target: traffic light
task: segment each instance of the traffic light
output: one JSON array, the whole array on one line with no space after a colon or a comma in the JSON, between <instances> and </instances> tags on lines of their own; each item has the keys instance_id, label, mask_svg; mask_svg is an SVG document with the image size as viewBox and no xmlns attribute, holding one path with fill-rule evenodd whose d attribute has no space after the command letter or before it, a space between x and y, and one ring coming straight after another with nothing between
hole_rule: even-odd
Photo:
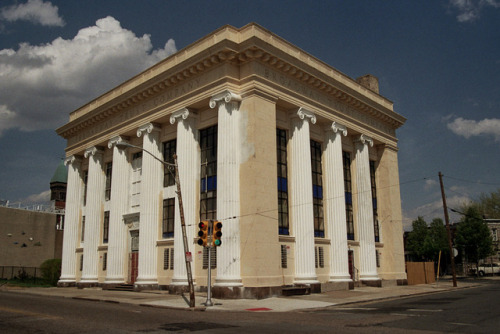
<instances>
[{"instance_id":1,"label":"traffic light","mask_svg":"<svg viewBox=\"0 0 500 334\"><path fill-rule=\"evenodd\" d=\"M215 246L221 246L221 242L222 230L221 232L222 227L222 223L217 221L214 222L213 231L213 238L212 238L214 247Z\"/></svg>"},{"instance_id":2,"label":"traffic light","mask_svg":"<svg viewBox=\"0 0 500 334\"><path fill-rule=\"evenodd\" d=\"M198 234L199 238L197 242L200 246L206 246L207 244L208 225L208 221L201 221L199 224L199 230Z\"/></svg>"}]
</instances>

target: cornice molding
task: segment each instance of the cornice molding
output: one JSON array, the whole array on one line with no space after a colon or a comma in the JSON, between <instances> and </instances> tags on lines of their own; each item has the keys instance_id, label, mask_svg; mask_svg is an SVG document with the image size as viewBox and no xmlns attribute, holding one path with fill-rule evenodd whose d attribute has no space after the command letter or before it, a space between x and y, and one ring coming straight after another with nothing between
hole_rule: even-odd
<instances>
[{"instance_id":1,"label":"cornice molding","mask_svg":"<svg viewBox=\"0 0 500 334\"><path fill-rule=\"evenodd\" d=\"M94 147L87 148L84 153L84 157L87 158L89 158L89 156L93 156L94 157L100 155L102 155L104 152L102 148L98 146L92 146Z\"/></svg>"},{"instance_id":2,"label":"cornice molding","mask_svg":"<svg viewBox=\"0 0 500 334\"><path fill-rule=\"evenodd\" d=\"M179 110L174 112L170 117L170 124L175 124L176 120L179 119L185 120L191 115L196 115L196 112L192 109L187 108L183 108Z\"/></svg>"},{"instance_id":3,"label":"cornice molding","mask_svg":"<svg viewBox=\"0 0 500 334\"><path fill-rule=\"evenodd\" d=\"M137 129L137 137L141 137L142 135L147 133L150 134L153 132L159 132L161 131L161 127L158 125L154 123L148 123L141 126Z\"/></svg>"},{"instance_id":4,"label":"cornice molding","mask_svg":"<svg viewBox=\"0 0 500 334\"><path fill-rule=\"evenodd\" d=\"M216 107L219 102L223 102L227 103L232 102L241 102L242 99L240 95L234 93L228 90L226 90L222 92L213 96L210 100L209 105L212 109Z\"/></svg>"}]
</instances>

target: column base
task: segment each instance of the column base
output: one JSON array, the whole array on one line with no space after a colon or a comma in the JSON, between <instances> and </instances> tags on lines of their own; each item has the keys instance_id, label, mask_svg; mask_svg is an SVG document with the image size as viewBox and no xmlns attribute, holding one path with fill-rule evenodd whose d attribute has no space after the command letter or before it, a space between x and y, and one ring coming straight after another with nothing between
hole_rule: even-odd
<instances>
[{"instance_id":1,"label":"column base","mask_svg":"<svg viewBox=\"0 0 500 334\"><path fill-rule=\"evenodd\" d=\"M242 281L243 280L235 278L233 279L220 279L216 278L216 281L214 285L216 287L241 287L243 286Z\"/></svg>"},{"instance_id":2,"label":"column base","mask_svg":"<svg viewBox=\"0 0 500 334\"><path fill-rule=\"evenodd\" d=\"M295 277L294 281L293 283L297 285L306 284L306 285L315 284L319 284L320 282L318 281L316 276L313 276L309 277Z\"/></svg>"},{"instance_id":3,"label":"column base","mask_svg":"<svg viewBox=\"0 0 500 334\"><path fill-rule=\"evenodd\" d=\"M58 287L75 287L76 285L76 280L62 279L58 281L57 284Z\"/></svg>"},{"instance_id":4,"label":"column base","mask_svg":"<svg viewBox=\"0 0 500 334\"><path fill-rule=\"evenodd\" d=\"M105 278L105 284L122 284L126 283L125 279L122 277L109 277Z\"/></svg>"}]
</instances>

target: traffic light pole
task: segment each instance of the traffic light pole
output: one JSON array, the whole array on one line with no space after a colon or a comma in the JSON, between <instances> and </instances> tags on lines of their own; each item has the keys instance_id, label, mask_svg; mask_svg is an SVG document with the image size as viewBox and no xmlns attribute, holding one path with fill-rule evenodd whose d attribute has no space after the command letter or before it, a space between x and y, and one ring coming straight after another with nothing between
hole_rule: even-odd
<instances>
[{"instance_id":1,"label":"traffic light pole","mask_svg":"<svg viewBox=\"0 0 500 334\"><path fill-rule=\"evenodd\" d=\"M210 220L208 226L208 239L207 243L208 255L208 267L207 274L208 272L207 283L207 299L205 303L205 306L213 306L213 303L211 299L211 251L212 247L214 247L212 242L213 236L213 232L214 224L213 220Z\"/></svg>"},{"instance_id":2,"label":"traffic light pole","mask_svg":"<svg viewBox=\"0 0 500 334\"><path fill-rule=\"evenodd\" d=\"M175 181L177 188L177 192L179 207L180 216L182 233L183 239L183 243L185 255L185 261L189 288L190 298L190 307L193 308L195 307L195 298L193 281L192 276L191 264L189 260L187 255L189 252L189 248L187 238L185 221L181 189L177 161L177 156L175 153L173 157L174 159L175 177Z\"/></svg>"}]
</instances>

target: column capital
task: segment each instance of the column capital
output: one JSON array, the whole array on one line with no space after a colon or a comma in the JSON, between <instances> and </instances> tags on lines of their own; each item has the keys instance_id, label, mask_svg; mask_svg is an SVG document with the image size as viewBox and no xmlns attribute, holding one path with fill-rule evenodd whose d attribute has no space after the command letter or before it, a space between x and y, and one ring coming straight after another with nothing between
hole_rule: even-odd
<instances>
[{"instance_id":1,"label":"column capital","mask_svg":"<svg viewBox=\"0 0 500 334\"><path fill-rule=\"evenodd\" d=\"M371 146L369 147L373 147L374 143L372 138L363 134L362 134L353 141L356 143L360 143L364 145L367 144Z\"/></svg>"},{"instance_id":2,"label":"column capital","mask_svg":"<svg viewBox=\"0 0 500 334\"><path fill-rule=\"evenodd\" d=\"M325 131L331 131L337 134L337 133L341 133L343 136L347 136L348 131L347 130L346 126L340 124L334 121L332 124L325 127Z\"/></svg>"},{"instance_id":3,"label":"column capital","mask_svg":"<svg viewBox=\"0 0 500 334\"><path fill-rule=\"evenodd\" d=\"M124 136L118 136L111 138L108 142L108 148L113 148L117 143L124 142L128 142L129 138Z\"/></svg>"},{"instance_id":4,"label":"column capital","mask_svg":"<svg viewBox=\"0 0 500 334\"><path fill-rule=\"evenodd\" d=\"M229 103L230 102L239 102L242 100L241 96L232 92L228 90L226 90L222 92L213 96L210 100L209 104L210 108L215 108L218 103L221 102Z\"/></svg>"},{"instance_id":5,"label":"column capital","mask_svg":"<svg viewBox=\"0 0 500 334\"><path fill-rule=\"evenodd\" d=\"M84 156L85 158L89 158L89 156L93 156L102 155L104 152L102 148L103 147L96 146L92 146L94 147L87 148L85 151Z\"/></svg>"},{"instance_id":6,"label":"column capital","mask_svg":"<svg viewBox=\"0 0 500 334\"><path fill-rule=\"evenodd\" d=\"M139 127L137 131L137 137L141 137L142 135L146 133L151 134L153 131L158 132L162 129L160 127L158 124L149 122L151 123L147 123Z\"/></svg>"},{"instance_id":7,"label":"column capital","mask_svg":"<svg viewBox=\"0 0 500 334\"><path fill-rule=\"evenodd\" d=\"M81 156L73 155L68 157L67 156L64 160L64 163L66 166L71 165L75 163L80 163L82 162L82 158Z\"/></svg>"},{"instance_id":8,"label":"column capital","mask_svg":"<svg viewBox=\"0 0 500 334\"><path fill-rule=\"evenodd\" d=\"M176 120L179 119L185 120L191 115L196 115L196 112L192 109L187 108L183 108L181 109L176 111L171 114L170 119L170 124L175 124Z\"/></svg>"},{"instance_id":9,"label":"column capital","mask_svg":"<svg viewBox=\"0 0 500 334\"><path fill-rule=\"evenodd\" d=\"M305 107L301 107L297 109L296 114L301 120L305 120L310 119L311 124L315 124L317 119L316 118L315 114L311 111L304 108Z\"/></svg>"}]
</instances>

